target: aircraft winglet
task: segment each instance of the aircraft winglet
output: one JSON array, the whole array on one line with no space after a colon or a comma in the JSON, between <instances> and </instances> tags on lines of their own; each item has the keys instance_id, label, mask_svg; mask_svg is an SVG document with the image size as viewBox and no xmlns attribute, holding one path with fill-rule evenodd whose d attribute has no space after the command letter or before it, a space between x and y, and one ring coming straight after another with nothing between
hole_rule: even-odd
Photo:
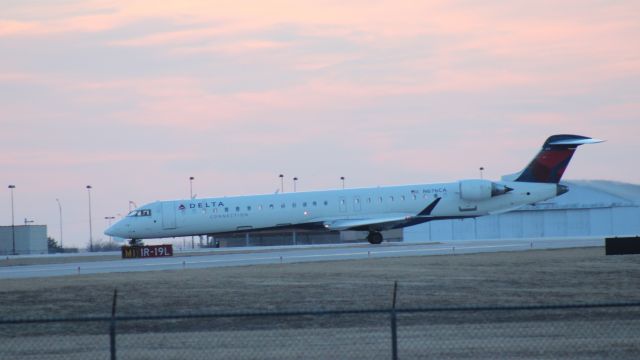
<instances>
[{"instance_id":1,"label":"aircraft winglet","mask_svg":"<svg viewBox=\"0 0 640 360\"><path fill-rule=\"evenodd\" d=\"M438 197L430 204L423 210L417 215L419 216L429 216L434 209L442 198L440 197Z\"/></svg>"}]
</instances>

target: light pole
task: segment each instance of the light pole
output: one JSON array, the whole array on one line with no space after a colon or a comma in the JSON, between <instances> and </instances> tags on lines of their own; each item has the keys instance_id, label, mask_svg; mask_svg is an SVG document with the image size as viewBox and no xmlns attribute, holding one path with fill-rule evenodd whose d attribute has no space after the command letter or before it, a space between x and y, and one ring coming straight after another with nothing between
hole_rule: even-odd
<instances>
[{"instance_id":1,"label":"light pole","mask_svg":"<svg viewBox=\"0 0 640 360\"><path fill-rule=\"evenodd\" d=\"M480 179L483 179L483 175L484 167L481 167L479 168L480 172Z\"/></svg>"},{"instance_id":2,"label":"light pole","mask_svg":"<svg viewBox=\"0 0 640 360\"><path fill-rule=\"evenodd\" d=\"M299 178L295 177L293 179L293 186L294 184L293 189L295 193L297 190L297 185L296 187L298 179Z\"/></svg>"},{"instance_id":3,"label":"light pole","mask_svg":"<svg viewBox=\"0 0 640 360\"><path fill-rule=\"evenodd\" d=\"M14 212L14 193L15 185L9 185L8 188L10 189L11 193L11 198L12 218L12 239L13 249L12 251L13 255L16 255L15 238L15 233Z\"/></svg>"},{"instance_id":4,"label":"light pole","mask_svg":"<svg viewBox=\"0 0 640 360\"><path fill-rule=\"evenodd\" d=\"M345 177L343 176L341 176L340 179L342 183L342 188L344 191L345 185Z\"/></svg>"},{"instance_id":5,"label":"light pole","mask_svg":"<svg viewBox=\"0 0 640 360\"><path fill-rule=\"evenodd\" d=\"M280 174L279 177L281 181L281 193L285 192L284 191L284 185L283 181L284 175L282 174Z\"/></svg>"},{"instance_id":6,"label":"light pole","mask_svg":"<svg viewBox=\"0 0 640 360\"><path fill-rule=\"evenodd\" d=\"M92 225L91 206L91 192L92 186L87 184L86 188L88 192L88 201L89 209L88 207L89 213L89 231L90 239L89 237L90 243L90 252L93 252L92 239Z\"/></svg>"},{"instance_id":7,"label":"light pole","mask_svg":"<svg viewBox=\"0 0 640 360\"><path fill-rule=\"evenodd\" d=\"M103 218L106 220L108 220L108 226L110 227L112 223L112 220L116 218L113 216L107 216ZM110 238L110 242L114 241L113 240L111 235Z\"/></svg>"},{"instance_id":8,"label":"light pole","mask_svg":"<svg viewBox=\"0 0 640 360\"><path fill-rule=\"evenodd\" d=\"M26 217L24 220L25 226L26 226L31 223L34 223L34 220L28 220Z\"/></svg>"},{"instance_id":9,"label":"light pole","mask_svg":"<svg viewBox=\"0 0 640 360\"><path fill-rule=\"evenodd\" d=\"M190 200L193 200L193 180L195 179L192 175L189 179L190 183ZM194 235L193 237L192 235L191 240L192 249L194 249Z\"/></svg>"},{"instance_id":10,"label":"light pole","mask_svg":"<svg viewBox=\"0 0 640 360\"><path fill-rule=\"evenodd\" d=\"M60 248L63 248L63 234L62 215L62 209L61 205L60 200L56 198L57 204L58 202L59 212L60 231Z\"/></svg>"}]
</instances>

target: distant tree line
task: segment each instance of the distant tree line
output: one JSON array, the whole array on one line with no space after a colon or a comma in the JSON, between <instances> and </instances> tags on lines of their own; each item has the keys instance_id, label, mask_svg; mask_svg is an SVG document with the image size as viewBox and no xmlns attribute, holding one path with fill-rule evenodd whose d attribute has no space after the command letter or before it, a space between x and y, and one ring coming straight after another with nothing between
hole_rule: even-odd
<instances>
[{"instance_id":1,"label":"distant tree line","mask_svg":"<svg viewBox=\"0 0 640 360\"><path fill-rule=\"evenodd\" d=\"M47 237L48 253L52 254L53 253L77 253L79 249L75 248L64 248L58 244L58 243L55 239L51 237Z\"/></svg>"},{"instance_id":2,"label":"distant tree line","mask_svg":"<svg viewBox=\"0 0 640 360\"><path fill-rule=\"evenodd\" d=\"M120 251L122 245L112 241L99 239L93 242L92 251L97 252ZM61 247L55 239L51 237L47 237L48 247L48 253L77 253L79 249L75 248L65 248ZM86 251L91 251L91 246L87 245Z\"/></svg>"},{"instance_id":3,"label":"distant tree line","mask_svg":"<svg viewBox=\"0 0 640 360\"><path fill-rule=\"evenodd\" d=\"M122 245L114 241L98 239L98 240L94 241L92 247L93 252L101 252L116 251L120 251ZM88 245L86 249L87 251L91 251L91 246Z\"/></svg>"}]
</instances>

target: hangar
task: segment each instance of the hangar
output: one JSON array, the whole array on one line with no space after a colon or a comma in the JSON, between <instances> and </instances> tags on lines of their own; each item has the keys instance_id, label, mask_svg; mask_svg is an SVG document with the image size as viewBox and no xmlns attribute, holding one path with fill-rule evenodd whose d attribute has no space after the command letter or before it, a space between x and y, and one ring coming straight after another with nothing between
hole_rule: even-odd
<instances>
[{"instance_id":1,"label":"hangar","mask_svg":"<svg viewBox=\"0 0 640 360\"><path fill-rule=\"evenodd\" d=\"M571 188L568 193L541 203L526 206L511 212L486 216L477 218L433 221L404 229L404 242L451 240L538 238L632 236L640 234L640 185L598 180L593 181L569 181L561 183Z\"/></svg>"},{"instance_id":2,"label":"hangar","mask_svg":"<svg viewBox=\"0 0 640 360\"><path fill-rule=\"evenodd\" d=\"M483 239L590 237L623 236L634 236L640 234L640 186L631 184L603 180L583 181L576 181L561 182L571 189L568 193L541 203L526 206L506 213L467 219L439 220L401 229L385 232L385 240L395 242L412 242ZM354 242L366 242L366 232L336 232L310 231L282 232L266 231L208 238L203 247L212 247L320 244Z\"/></svg>"},{"instance_id":3,"label":"hangar","mask_svg":"<svg viewBox=\"0 0 640 360\"><path fill-rule=\"evenodd\" d=\"M16 225L15 227L9 226L0 226L0 255L9 255L14 253L13 243L14 237L13 231L15 228L15 254L44 254L48 253L47 234L47 229L46 225Z\"/></svg>"}]
</instances>

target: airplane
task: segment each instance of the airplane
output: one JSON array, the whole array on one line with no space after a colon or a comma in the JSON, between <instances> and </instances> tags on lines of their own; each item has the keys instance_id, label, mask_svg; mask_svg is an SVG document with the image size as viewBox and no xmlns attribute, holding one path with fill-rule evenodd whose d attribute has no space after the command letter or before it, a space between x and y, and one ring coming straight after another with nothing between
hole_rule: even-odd
<instances>
[{"instance_id":1,"label":"airplane","mask_svg":"<svg viewBox=\"0 0 640 360\"><path fill-rule=\"evenodd\" d=\"M137 208L105 231L105 235L129 239L131 245L139 245L143 239L242 233L267 230L297 230L368 231L367 241L372 244L379 244L383 242L381 231L402 228L434 220L470 218L510 211L525 205L543 201L566 193L570 189L559 182L576 149L580 145L598 143L604 141L583 136L562 134L549 137L533 160L520 173L504 176L499 182L482 179L465 179L454 182L302 192L211 198L156 201Z\"/></svg>"}]
</instances>

